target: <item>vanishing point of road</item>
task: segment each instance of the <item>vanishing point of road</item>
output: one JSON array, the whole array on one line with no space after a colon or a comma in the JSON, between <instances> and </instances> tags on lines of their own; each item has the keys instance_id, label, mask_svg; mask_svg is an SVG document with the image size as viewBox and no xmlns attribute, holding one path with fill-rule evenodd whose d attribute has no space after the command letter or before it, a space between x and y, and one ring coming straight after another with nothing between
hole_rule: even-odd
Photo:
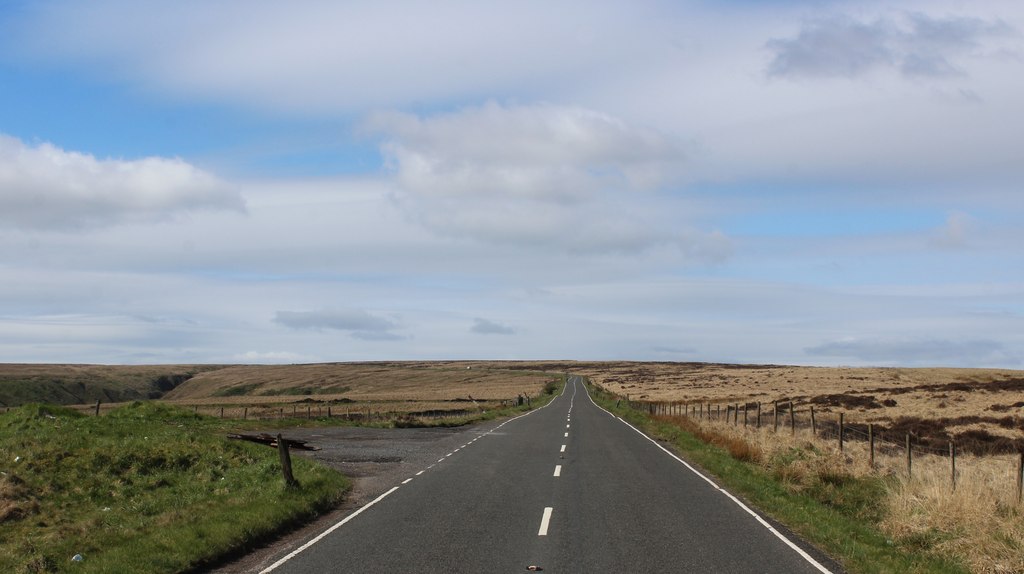
<instances>
[{"instance_id":1,"label":"vanishing point of road","mask_svg":"<svg viewBox=\"0 0 1024 574\"><path fill-rule=\"evenodd\" d=\"M755 511L633 427L592 403L581 377L570 376L563 393L542 408L467 436L466 442L407 477L403 481L262 571L274 574L348 572L373 573L520 573L532 566L550 573L644 572L744 573L761 572L810 573L840 572L835 563Z\"/></svg>"}]
</instances>

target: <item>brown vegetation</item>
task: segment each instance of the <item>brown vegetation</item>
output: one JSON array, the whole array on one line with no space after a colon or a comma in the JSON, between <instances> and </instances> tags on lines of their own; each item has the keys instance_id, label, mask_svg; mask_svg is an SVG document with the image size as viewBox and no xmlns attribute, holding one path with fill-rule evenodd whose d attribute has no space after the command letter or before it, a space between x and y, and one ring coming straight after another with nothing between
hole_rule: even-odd
<instances>
[{"instance_id":1,"label":"brown vegetation","mask_svg":"<svg viewBox=\"0 0 1024 574\"><path fill-rule=\"evenodd\" d=\"M800 412L812 405L818 413L845 413L847 423L863 425L873 423L876 429L897 436L910 432L923 445L945 447L951 438L971 452L1012 452L1024 447L1024 372L1009 370L921 368L825 368L760 365L754 366L689 363L584 363L572 372L585 375L607 390L634 400L726 404L793 402Z\"/></svg>"}]
</instances>

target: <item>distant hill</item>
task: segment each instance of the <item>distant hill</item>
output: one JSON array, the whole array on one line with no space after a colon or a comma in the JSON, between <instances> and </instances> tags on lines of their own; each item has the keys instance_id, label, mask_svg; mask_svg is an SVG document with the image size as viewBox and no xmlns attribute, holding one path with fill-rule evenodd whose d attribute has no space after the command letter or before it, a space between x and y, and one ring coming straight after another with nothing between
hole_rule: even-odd
<instances>
[{"instance_id":1,"label":"distant hill","mask_svg":"<svg viewBox=\"0 0 1024 574\"><path fill-rule=\"evenodd\" d=\"M34 402L57 404L76 404L91 403L99 400L105 403L161 398L165 394L198 374L223 368L218 365L165 365L131 366L40 364L0 364L0 407L11 407Z\"/></svg>"},{"instance_id":2,"label":"distant hill","mask_svg":"<svg viewBox=\"0 0 1024 574\"><path fill-rule=\"evenodd\" d=\"M317 396L323 399L343 397L352 400L434 400L475 399L498 400L537 394L552 377L546 363L473 361L399 361L395 362L331 363L283 365L235 365L200 373L164 396L165 401L222 401L237 397L270 399L285 396Z\"/></svg>"}]
</instances>

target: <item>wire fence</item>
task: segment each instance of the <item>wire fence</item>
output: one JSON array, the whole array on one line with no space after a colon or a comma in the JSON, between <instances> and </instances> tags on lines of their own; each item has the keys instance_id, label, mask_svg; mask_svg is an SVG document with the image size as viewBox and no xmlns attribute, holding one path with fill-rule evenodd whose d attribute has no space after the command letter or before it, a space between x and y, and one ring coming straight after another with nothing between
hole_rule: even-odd
<instances>
[{"instance_id":1,"label":"wire fence","mask_svg":"<svg viewBox=\"0 0 1024 574\"><path fill-rule=\"evenodd\" d=\"M937 460L945 460L950 488L954 490L965 477L964 461L969 460L973 465L983 460L1005 466L1015 501L1019 504L1024 496L1024 440L1001 437L991 440L992 435L975 433L962 441L947 432L936 433L933 428L915 429L904 421L890 426L883 423L851 420L848 413L816 410L813 404L797 404L791 401L728 403L696 402L667 402L619 400L629 407L653 416L686 418L699 424L731 429L743 433L758 433L759 438L769 440L774 436L779 440L787 436L811 442L820 447L833 449L850 457L862 456L869 469L913 478L917 465L936 466Z\"/></svg>"},{"instance_id":2,"label":"wire fence","mask_svg":"<svg viewBox=\"0 0 1024 574\"><path fill-rule=\"evenodd\" d=\"M238 403L226 405L206 404L182 404L176 405L195 413L222 419L249 420L324 419L350 421L357 423L373 423L409 419L443 420L460 418L477 414L484 411L531 403L533 399L528 397L510 399L473 401L470 408L469 402L461 401L456 404L467 405L450 408L437 408L439 401L423 401L424 405L417 407L414 401L401 401L406 408L389 407L387 402L360 403L356 402L305 402L299 401L287 404L250 404ZM97 401L91 405L75 405L70 407L87 415L100 416L127 403L105 403Z\"/></svg>"}]
</instances>

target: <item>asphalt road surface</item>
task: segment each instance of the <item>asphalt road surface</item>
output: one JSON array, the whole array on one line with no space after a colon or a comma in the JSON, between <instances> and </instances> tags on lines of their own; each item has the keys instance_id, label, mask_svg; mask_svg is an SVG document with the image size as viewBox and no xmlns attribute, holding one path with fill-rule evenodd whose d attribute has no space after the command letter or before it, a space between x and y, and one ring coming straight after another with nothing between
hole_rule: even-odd
<instances>
[{"instance_id":1,"label":"asphalt road surface","mask_svg":"<svg viewBox=\"0 0 1024 574\"><path fill-rule=\"evenodd\" d=\"M571 376L564 392L545 407L481 432L409 475L406 479L262 571L278 574L320 572L399 573L445 572L484 573L522 572L532 565L551 573L643 572L786 573L840 572L836 564L777 525L766 520L642 433L592 403L580 378Z\"/></svg>"}]
</instances>

